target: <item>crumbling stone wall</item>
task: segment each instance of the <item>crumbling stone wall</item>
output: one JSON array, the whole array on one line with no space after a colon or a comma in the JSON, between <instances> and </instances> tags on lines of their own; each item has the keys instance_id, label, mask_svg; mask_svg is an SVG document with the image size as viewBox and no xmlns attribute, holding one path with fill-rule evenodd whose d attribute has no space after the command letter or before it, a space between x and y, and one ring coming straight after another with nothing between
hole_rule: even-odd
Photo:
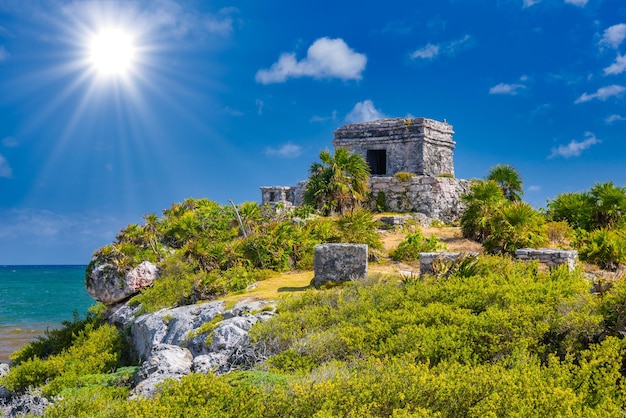
<instances>
[{"instance_id":1,"label":"crumbling stone wall","mask_svg":"<svg viewBox=\"0 0 626 418\"><path fill-rule=\"evenodd\" d=\"M267 203L273 205L278 204L282 204L286 207L290 207L294 205L295 197L296 187L290 186L263 186L260 187L262 195L262 203Z\"/></svg>"},{"instance_id":2,"label":"crumbling stone wall","mask_svg":"<svg viewBox=\"0 0 626 418\"><path fill-rule=\"evenodd\" d=\"M574 270L576 261L578 257L577 251L572 250L570 251L554 249L538 249L524 248L516 251L515 256L517 259L524 260L537 260L541 263L546 265L549 267L555 267L565 263L570 271Z\"/></svg>"},{"instance_id":3,"label":"crumbling stone wall","mask_svg":"<svg viewBox=\"0 0 626 418\"><path fill-rule=\"evenodd\" d=\"M368 151L386 151L386 172L377 174L390 176L398 172L410 172L415 174L435 177L444 174L454 175L453 152L455 145L452 136L454 132L452 126L446 123L424 118L414 118L410 119L397 118L393 119L384 119L370 122L345 125L335 131L333 146L337 148L344 148L361 155L368 161Z\"/></svg>"},{"instance_id":4,"label":"crumbling stone wall","mask_svg":"<svg viewBox=\"0 0 626 418\"><path fill-rule=\"evenodd\" d=\"M395 177L371 177L370 186L372 197L372 205L376 205L376 199L379 193L383 193L385 197L385 203L387 210L394 212L419 212L430 218L446 223L451 223L459 220L465 208L460 196L469 192L470 181L466 180L442 177L415 176L403 182Z\"/></svg>"}]
</instances>

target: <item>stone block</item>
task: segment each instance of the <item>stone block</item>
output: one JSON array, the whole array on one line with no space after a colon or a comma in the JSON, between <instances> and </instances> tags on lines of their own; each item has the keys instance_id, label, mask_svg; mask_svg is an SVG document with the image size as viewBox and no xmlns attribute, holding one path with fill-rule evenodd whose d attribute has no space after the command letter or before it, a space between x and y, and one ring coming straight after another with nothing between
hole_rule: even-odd
<instances>
[{"instance_id":1,"label":"stone block","mask_svg":"<svg viewBox=\"0 0 626 418\"><path fill-rule=\"evenodd\" d=\"M314 259L314 274L313 285L318 286L327 282L341 282L363 277L367 276L368 264L368 246L364 244L347 244L323 244L315 246Z\"/></svg>"}]
</instances>

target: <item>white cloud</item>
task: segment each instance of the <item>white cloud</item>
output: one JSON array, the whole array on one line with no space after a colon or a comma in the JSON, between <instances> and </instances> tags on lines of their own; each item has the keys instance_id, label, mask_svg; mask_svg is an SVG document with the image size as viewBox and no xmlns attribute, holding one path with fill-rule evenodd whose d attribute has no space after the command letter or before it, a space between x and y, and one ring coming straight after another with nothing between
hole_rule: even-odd
<instances>
[{"instance_id":1,"label":"white cloud","mask_svg":"<svg viewBox=\"0 0 626 418\"><path fill-rule=\"evenodd\" d=\"M515 84L499 83L489 89L489 94L517 95L520 91L525 89L527 87L522 84Z\"/></svg>"},{"instance_id":2,"label":"white cloud","mask_svg":"<svg viewBox=\"0 0 626 418\"><path fill-rule=\"evenodd\" d=\"M262 100L258 99L256 99L256 102L257 112L259 116L262 116L263 112L264 103Z\"/></svg>"},{"instance_id":3,"label":"white cloud","mask_svg":"<svg viewBox=\"0 0 626 418\"><path fill-rule=\"evenodd\" d=\"M371 100L367 100L360 102L356 103L354 107L349 114L345 117L346 122L351 123L357 123L373 121L379 119L385 118L387 116L376 108Z\"/></svg>"},{"instance_id":4,"label":"white cloud","mask_svg":"<svg viewBox=\"0 0 626 418\"><path fill-rule=\"evenodd\" d=\"M626 56L621 56L623 55L618 54L614 63L604 69L604 74L607 75L615 75L620 74L626 70Z\"/></svg>"},{"instance_id":5,"label":"white cloud","mask_svg":"<svg viewBox=\"0 0 626 418\"><path fill-rule=\"evenodd\" d=\"M12 176L12 169L4 156L0 154L0 178L11 178Z\"/></svg>"},{"instance_id":6,"label":"white cloud","mask_svg":"<svg viewBox=\"0 0 626 418\"><path fill-rule=\"evenodd\" d=\"M612 26L606 29L600 42L601 45L605 45L615 49L617 49L620 45L626 38L626 23L621 23Z\"/></svg>"},{"instance_id":7,"label":"white cloud","mask_svg":"<svg viewBox=\"0 0 626 418\"><path fill-rule=\"evenodd\" d=\"M597 99L601 101L605 101L611 97L618 97L622 96L626 88L620 85L611 85L605 87L599 88L596 92L591 94L583 93L580 97L576 99L574 103L577 104L590 101L594 99Z\"/></svg>"},{"instance_id":8,"label":"white cloud","mask_svg":"<svg viewBox=\"0 0 626 418\"><path fill-rule=\"evenodd\" d=\"M523 3L523 7L526 8L531 7L536 4L540 3L540 0L524 0Z\"/></svg>"},{"instance_id":9,"label":"white cloud","mask_svg":"<svg viewBox=\"0 0 626 418\"><path fill-rule=\"evenodd\" d=\"M5 147L9 148L13 148L18 146L18 142L17 139L11 136L7 136L2 139L2 145Z\"/></svg>"},{"instance_id":10,"label":"white cloud","mask_svg":"<svg viewBox=\"0 0 626 418\"><path fill-rule=\"evenodd\" d=\"M244 114L244 113L236 109L227 106L223 108L223 112L231 116L237 117L245 115Z\"/></svg>"},{"instance_id":11,"label":"white cloud","mask_svg":"<svg viewBox=\"0 0 626 418\"><path fill-rule=\"evenodd\" d=\"M571 4L580 7L584 7L588 2L588 0L565 0L566 5L567 4Z\"/></svg>"},{"instance_id":12,"label":"white cloud","mask_svg":"<svg viewBox=\"0 0 626 418\"><path fill-rule=\"evenodd\" d=\"M424 59L431 59L435 57L439 54L440 50L440 45L428 44L421 48L416 50L409 55L413 59L419 58Z\"/></svg>"},{"instance_id":13,"label":"white cloud","mask_svg":"<svg viewBox=\"0 0 626 418\"><path fill-rule=\"evenodd\" d=\"M298 61L295 53L285 53L280 56L278 61L268 69L262 69L257 72L255 78L257 82L264 84L285 82L288 78L311 77L316 79L331 78L338 78L344 80L360 80L366 65L367 59L365 55L354 51L341 38L333 39L325 37L315 41L308 49L306 57Z\"/></svg>"},{"instance_id":14,"label":"white cloud","mask_svg":"<svg viewBox=\"0 0 626 418\"><path fill-rule=\"evenodd\" d=\"M0 45L0 62L4 61L8 59L10 55L8 51L4 47Z\"/></svg>"},{"instance_id":15,"label":"white cloud","mask_svg":"<svg viewBox=\"0 0 626 418\"><path fill-rule=\"evenodd\" d=\"M611 124L618 121L626 121L626 116L624 116L617 114L613 114L609 116L604 120L606 124Z\"/></svg>"},{"instance_id":16,"label":"white cloud","mask_svg":"<svg viewBox=\"0 0 626 418\"><path fill-rule=\"evenodd\" d=\"M295 158L301 155L303 151L302 147L289 142L277 148L266 147L265 154L269 156L274 156L282 158Z\"/></svg>"},{"instance_id":17,"label":"white cloud","mask_svg":"<svg viewBox=\"0 0 626 418\"><path fill-rule=\"evenodd\" d=\"M321 122L332 121L337 119L337 111L333 109L331 116L326 116L324 117L315 115L308 121L311 122Z\"/></svg>"},{"instance_id":18,"label":"white cloud","mask_svg":"<svg viewBox=\"0 0 626 418\"><path fill-rule=\"evenodd\" d=\"M467 48L471 43L472 37L467 34L458 39L438 44L433 44L429 43L423 47L414 51L409 55L413 59L432 59L440 55L448 56L452 56L461 50Z\"/></svg>"},{"instance_id":19,"label":"white cloud","mask_svg":"<svg viewBox=\"0 0 626 418\"><path fill-rule=\"evenodd\" d=\"M537 185L532 185L527 188L528 193L529 192L537 192L541 190L541 186Z\"/></svg>"},{"instance_id":20,"label":"white cloud","mask_svg":"<svg viewBox=\"0 0 626 418\"><path fill-rule=\"evenodd\" d=\"M552 158L559 157L567 158L580 156L583 151L591 147L592 145L599 144L601 141L596 138L594 134L590 132L585 132L586 139L580 141L572 140L569 144L565 145L560 145L557 147L552 149L552 151L548 158Z\"/></svg>"}]
</instances>

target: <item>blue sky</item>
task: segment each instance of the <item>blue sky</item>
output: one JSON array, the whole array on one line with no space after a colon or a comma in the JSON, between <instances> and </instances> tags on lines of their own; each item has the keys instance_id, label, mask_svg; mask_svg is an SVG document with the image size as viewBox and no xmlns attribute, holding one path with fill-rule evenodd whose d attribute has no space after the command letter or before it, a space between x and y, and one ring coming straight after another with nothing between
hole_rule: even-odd
<instances>
[{"instance_id":1,"label":"blue sky","mask_svg":"<svg viewBox=\"0 0 626 418\"><path fill-rule=\"evenodd\" d=\"M626 4L621 0L490 0L388 1L375 6L349 1L298 2L245 0L240 2L179 0L124 1L0 0L0 264L86 264L95 249L112 241L120 228L130 223L141 223L141 214L156 213L188 197L206 197L217 202L260 200L259 185L291 185L304 178L321 149L330 148L334 130L346 123L389 117L424 117L447 121L455 127L455 174L461 178L481 178L496 163L512 164L524 179L525 199L538 208L561 192L582 191L604 180L626 185L624 133L626 129ZM124 71L107 73L94 57L94 38L115 30L131 42L131 60Z\"/></svg>"}]
</instances>

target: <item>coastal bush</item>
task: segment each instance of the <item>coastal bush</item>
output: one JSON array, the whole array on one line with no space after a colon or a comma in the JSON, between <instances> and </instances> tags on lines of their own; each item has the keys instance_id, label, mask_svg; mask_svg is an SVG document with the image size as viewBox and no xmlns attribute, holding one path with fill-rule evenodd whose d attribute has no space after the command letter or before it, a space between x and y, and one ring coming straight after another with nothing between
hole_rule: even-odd
<instances>
[{"instance_id":1,"label":"coastal bush","mask_svg":"<svg viewBox=\"0 0 626 418\"><path fill-rule=\"evenodd\" d=\"M355 243L366 244L372 249L379 250L383 250L382 240L376 230L379 224L374 218L372 213L363 209L357 209L351 213L339 218L337 221L339 236L339 241L345 243Z\"/></svg>"},{"instance_id":2,"label":"coastal bush","mask_svg":"<svg viewBox=\"0 0 626 418\"><path fill-rule=\"evenodd\" d=\"M129 359L124 355L127 351L125 339L114 326L106 324L98 327L88 323L83 329L78 332L72 345L58 354L50 355L45 360L35 356L20 363L17 367L13 367L2 379L2 384L11 390L20 393L31 387L41 388L45 396L54 396L59 394L65 389L78 387L89 384L88 381L83 380L84 376L102 373L108 373L125 365L124 361Z\"/></svg>"},{"instance_id":3,"label":"coastal bush","mask_svg":"<svg viewBox=\"0 0 626 418\"><path fill-rule=\"evenodd\" d=\"M626 232L622 230L600 229L589 232L579 230L574 241L574 245L578 250L581 259L597 265L604 269L615 271L621 266L626 265Z\"/></svg>"},{"instance_id":4,"label":"coastal bush","mask_svg":"<svg viewBox=\"0 0 626 418\"><path fill-rule=\"evenodd\" d=\"M546 215L550 220L559 221L567 221L572 228L590 231L597 229L610 229L623 226L626 221L626 187L616 187L612 181L603 183L596 183L588 192L568 193L560 194L554 199L548 202Z\"/></svg>"},{"instance_id":5,"label":"coastal bush","mask_svg":"<svg viewBox=\"0 0 626 418\"><path fill-rule=\"evenodd\" d=\"M487 237L483 243L485 249L489 252L495 252L514 253L517 249L524 248L539 248L549 243L544 225L544 219L542 215L525 202L521 202L515 201L501 207L499 211L490 220L490 224L491 234Z\"/></svg>"},{"instance_id":6,"label":"coastal bush","mask_svg":"<svg viewBox=\"0 0 626 418\"><path fill-rule=\"evenodd\" d=\"M405 182L409 180L414 177L415 177L415 174L410 172L398 172L394 174L394 176L395 178L402 182Z\"/></svg>"},{"instance_id":7,"label":"coastal bush","mask_svg":"<svg viewBox=\"0 0 626 418\"><path fill-rule=\"evenodd\" d=\"M433 234L428 238L424 237L421 232L418 231L412 234L407 234L403 241L399 244L397 248L391 252L391 258L397 261L414 261L419 259L419 254L422 252L430 252L441 251L446 248L445 244L441 243L440 239Z\"/></svg>"}]
</instances>

